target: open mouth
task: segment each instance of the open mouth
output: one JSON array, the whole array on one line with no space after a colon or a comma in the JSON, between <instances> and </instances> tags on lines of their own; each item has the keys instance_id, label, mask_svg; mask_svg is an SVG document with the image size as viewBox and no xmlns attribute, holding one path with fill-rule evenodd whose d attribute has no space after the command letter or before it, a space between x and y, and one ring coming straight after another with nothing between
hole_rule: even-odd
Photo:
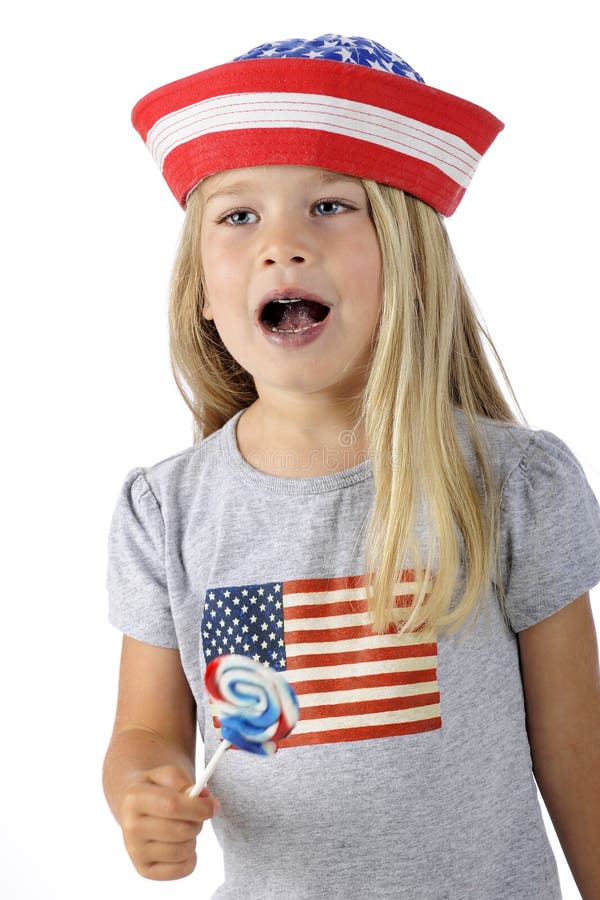
<instances>
[{"instance_id":1,"label":"open mouth","mask_svg":"<svg viewBox=\"0 0 600 900\"><path fill-rule=\"evenodd\" d=\"M283 297L271 301L266 304L261 314L261 322L272 331L283 333L300 333L314 327L325 319L330 311L329 307L316 301L299 298Z\"/></svg>"}]
</instances>

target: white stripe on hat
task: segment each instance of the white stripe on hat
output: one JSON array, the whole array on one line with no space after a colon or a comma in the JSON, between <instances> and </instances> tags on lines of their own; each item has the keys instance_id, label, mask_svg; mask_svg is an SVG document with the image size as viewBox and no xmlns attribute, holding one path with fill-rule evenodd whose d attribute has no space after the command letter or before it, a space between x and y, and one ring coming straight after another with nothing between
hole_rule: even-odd
<instances>
[{"instance_id":1,"label":"white stripe on hat","mask_svg":"<svg viewBox=\"0 0 600 900\"><path fill-rule=\"evenodd\" d=\"M315 94L281 93L260 93L229 94L208 99L182 108L159 119L148 132L146 143L161 170L169 153L179 146L204 135L226 131L262 128L314 129L359 139L403 153L435 166L463 188L467 188L481 157L468 143L456 135L386 109L346 99Z\"/></svg>"}]
</instances>

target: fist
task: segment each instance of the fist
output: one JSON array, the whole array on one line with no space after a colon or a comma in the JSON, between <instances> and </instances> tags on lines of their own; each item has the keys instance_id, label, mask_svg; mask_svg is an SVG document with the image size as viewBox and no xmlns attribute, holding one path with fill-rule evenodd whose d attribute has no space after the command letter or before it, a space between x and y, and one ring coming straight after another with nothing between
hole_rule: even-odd
<instances>
[{"instance_id":1,"label":"fist","mask_svg":"<svg viewBox=\"0 0 600 900\"><path fill-rule=\"evenodd\" d=\"M185 877L194 870L196 863L196 839L206 820L212 817L221 807L206 787L197 797L191 798L186 795L191 783L187 772L173 765L164 765L144 772L141 780L129 786L124 793L121 816L121 826L127 852L140 875L155 880L173 880Z\"/></svg>"}]
</instances>

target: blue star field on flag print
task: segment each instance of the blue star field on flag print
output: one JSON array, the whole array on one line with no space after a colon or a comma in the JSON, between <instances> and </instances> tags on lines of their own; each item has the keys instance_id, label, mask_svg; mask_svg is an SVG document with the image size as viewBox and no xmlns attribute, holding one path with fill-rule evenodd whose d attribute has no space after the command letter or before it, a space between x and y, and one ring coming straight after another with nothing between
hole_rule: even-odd
<instances>
[{"instance_id":1,"label":"blue star field on flag print","mask_svg":"<svg viewBox=\"0 0 600 900\"><path fill-rule=\"evenodd\" d=\"M349 37L333 34L324 34L312 40L294 39L265 43L235 58L234 62L249 59L282 58L293 58L322 59L353 63L388 72L424 83L422 76L400 57L377 42L358 36Z\"/></svg>"},{"instance_id":2,"label":"blue star field on flag print","mask_svg":"<svg viewBox=\"0 0 600 900\"><path fill-rule=\"evenodd\" d=\"M276 670L286 669L285 654L282 587L281 583L274 582L234 587L211 588L207 590L202 625L202 634L204 651L207 662L225 653L234 653L248 656Z\"/></svg>"}]
</instances>

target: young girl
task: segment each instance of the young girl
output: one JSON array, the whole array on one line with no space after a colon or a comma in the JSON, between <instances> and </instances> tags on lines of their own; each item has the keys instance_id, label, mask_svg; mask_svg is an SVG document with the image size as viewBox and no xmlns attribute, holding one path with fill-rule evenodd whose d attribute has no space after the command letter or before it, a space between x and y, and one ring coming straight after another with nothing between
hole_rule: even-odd
<instances>
[{"instance_id":1,"label":"young girl","mask_svg":"<svg viewBox=\"0 0 600 900\"><path fill-rule=\"evenodd\" d=\"M576 457L556 435L519 424L506 402L486 358L480 326L443 227L502 123L479 106L431 87L399 57L369 39L328 36L262 45L239 59L159 88L138 102L132 118L187 215L172 282L170 333L174 375L195 420L194 445L150 467L128 473L115 509L109 539L110 621L124 632L117 715L104 769L105 792L137 871L156 880L183 878L196 866L195 838L209 818L224 852L225 880L216 898L450 898L454 900L552 900L562 893L537 799L534 774L578 885L585 900L600 897L600 695L597 648L588 592L600 579L600 509ZM300 722L271 759L230 749L202 795L191 799L197 722L208 760L219 746L219 731L202 686L207 662L230 651L246 655L285 673L300 700Z\"/></svg>"}]
</instances>

